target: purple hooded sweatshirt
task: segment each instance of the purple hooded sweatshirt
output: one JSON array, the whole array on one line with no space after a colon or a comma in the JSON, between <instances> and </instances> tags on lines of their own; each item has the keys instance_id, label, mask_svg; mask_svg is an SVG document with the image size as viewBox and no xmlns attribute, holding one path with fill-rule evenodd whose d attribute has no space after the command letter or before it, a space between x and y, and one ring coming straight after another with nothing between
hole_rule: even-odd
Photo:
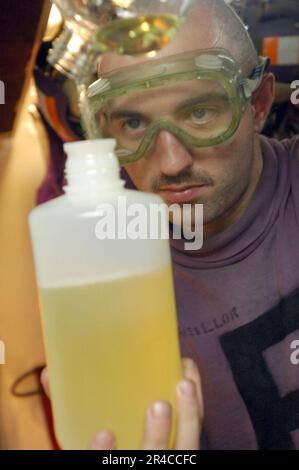
<instances>
[{"instance_id":1,"label":"purple hooded sweatshirt","mask_svg":"<svg viewBox=\"0 0 299 470\"><path fill-rule=\"evenodd\" d=\"M205 413L202 448L211 449L299 449L299 139L281 142L261 137L264 166L262 175L250 205L239 221L224 231L205 242L202 249L191 253L183 249L184 240L172 240L172 252L182 355L193 358L198 364L202 378ZM296 346L297 340L297 351L290 348Z\"/></svg>"}]
</instances>

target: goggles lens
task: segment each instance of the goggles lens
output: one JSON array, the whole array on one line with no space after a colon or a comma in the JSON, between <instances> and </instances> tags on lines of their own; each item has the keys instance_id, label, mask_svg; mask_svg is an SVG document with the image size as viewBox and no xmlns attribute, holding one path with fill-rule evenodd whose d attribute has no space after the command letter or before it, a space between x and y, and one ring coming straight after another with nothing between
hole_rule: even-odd
<instances>
[{"instance_id":1,"label":"goggles lens","mask_svg":"<svg viewBox=\"0 0 299 470\"><path fill-rule=\"evenodd\" d=\"M117 140L119 155L128 156L139 153L138 158L143 158L145 152L149 150L149 144L154 142L148 142L148 145L141 145L146 141L157 136L161 127L171 132L175 128L175 134L191 145L200 146L212 145L224 136L231 129L235 112L235 100L221 84L213 80L203 79L189 81L169 87L162 87L135 93L133 92L107 102L103 109L98 113L97 120L101 134L105 137L111 136ZM142 147L144 148L142 155L137 151Z\"/></svg>"}]
</instances>

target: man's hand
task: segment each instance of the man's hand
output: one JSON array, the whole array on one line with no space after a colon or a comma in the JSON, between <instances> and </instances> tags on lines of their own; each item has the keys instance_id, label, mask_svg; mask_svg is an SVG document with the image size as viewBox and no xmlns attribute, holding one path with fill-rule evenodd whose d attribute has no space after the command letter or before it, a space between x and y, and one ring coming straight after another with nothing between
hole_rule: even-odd
<instances>
[{"instance_id":1,"label":"man's hand","mask_svg":"<svg viewBox=\"0 0 299 470\"><path fill-rule=\"evenodd\" d=\"M200 378L198 370L194 361L188 358L182 358L183 374L183 380L177 384L177 426L175 440L174 450L198 450L203 417L203 403ZM170 404L164 401L153 403L148 409L145 417L144 432L141 447L142 450L167 450L172 426L172 408ZM108 430L101 430L94 438L91 442L90 450L112 450L117 449L116 438L112 432ZM41 376L41 381L48 396L50 396L49 382L47 369L44 369Z\"/></svg>"}]
</instances>

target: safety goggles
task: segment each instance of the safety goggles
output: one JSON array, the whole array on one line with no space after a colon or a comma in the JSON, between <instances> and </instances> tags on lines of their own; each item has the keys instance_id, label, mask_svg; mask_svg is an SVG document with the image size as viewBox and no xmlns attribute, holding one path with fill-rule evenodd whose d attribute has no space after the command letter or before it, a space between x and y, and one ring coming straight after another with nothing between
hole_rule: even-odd
<instances>
[{"instance_id":1,"label":"safety goggles","mask_svg":"<svg viewBox=\"0 0 299 470\"><path fill-rule=\"evenodd\" d=\"M139 65L126 67L104 75L89 87L88 96L92 118L94 123L94 137L114 137L117 142L117 155L121 165L130 164L148 155L159 133L163 129L173 134L185 145L197 148L218 146L229 140L236 133L248 102L261 83L263 75L269 62L266 58L260 57L258 64L249 78L244 78L239 66L225 49L208 49L184 53L157 60L152 60Z\"/></svg>"}]
</instances>

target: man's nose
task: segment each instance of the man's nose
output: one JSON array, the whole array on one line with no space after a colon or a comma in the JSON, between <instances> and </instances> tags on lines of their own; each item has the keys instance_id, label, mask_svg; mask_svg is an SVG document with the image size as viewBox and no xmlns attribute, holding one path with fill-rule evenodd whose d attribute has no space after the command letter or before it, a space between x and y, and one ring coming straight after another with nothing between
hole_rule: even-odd
<instances>
[{"instance_id":1,"label":"man's nose","mask_svg":"<svg viewBox=\"0 0 299 470\"><path fill-rule=\"evenodd\" d=\"M166 130L162 129L159 133L156 139L150 158L155 160L155 164L159 166L160 172L170 176L175 176L192 165L193 159L187 148L182 144L178 138Z\"/></svg>"}]
</instances>

